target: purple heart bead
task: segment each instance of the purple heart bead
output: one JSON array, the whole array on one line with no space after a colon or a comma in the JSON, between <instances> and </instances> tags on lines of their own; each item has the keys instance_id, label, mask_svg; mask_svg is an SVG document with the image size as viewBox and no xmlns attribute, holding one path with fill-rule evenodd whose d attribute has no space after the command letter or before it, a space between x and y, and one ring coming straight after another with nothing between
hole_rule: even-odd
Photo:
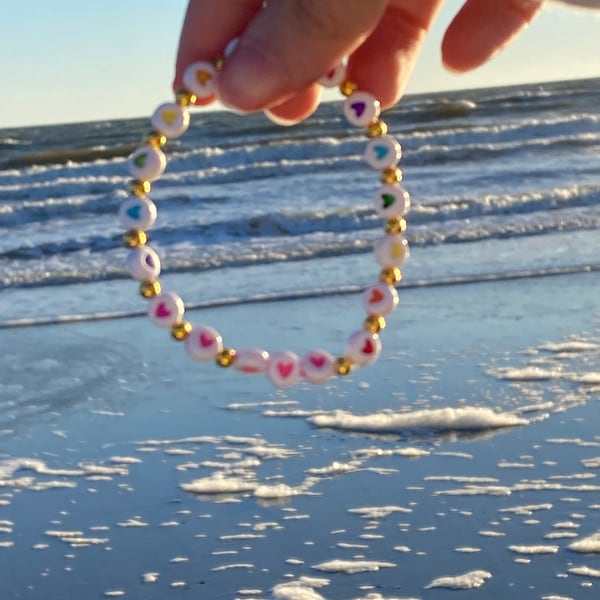
<instances>
[{"instance_id":1,"label":"purple heart bead","mask_svg":"<svg viewBox=\"0 0 600 600\"><path fill-rule=\"evenodd\" d=\"M360 118L364 113L365 112L366 106L365 102L356 102L351 104L351 108L355 111L356 116Z\"/></svg>"}]
</instances>

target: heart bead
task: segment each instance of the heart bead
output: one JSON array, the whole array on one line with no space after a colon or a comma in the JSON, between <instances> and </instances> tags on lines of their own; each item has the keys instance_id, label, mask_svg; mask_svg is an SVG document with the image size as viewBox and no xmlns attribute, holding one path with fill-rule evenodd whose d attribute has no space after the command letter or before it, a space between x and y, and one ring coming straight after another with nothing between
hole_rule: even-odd
<instances>
[{"instance_id":1,"label":"heart bead","mask_svg":"<svg viewBox=\"0 0 600 600\"><path fill-rule=\"evenodd\" d=\"M181 298L176 294L172 292L163 292L150 300L148 307L148 315L155 325L164 328L169 328L181 321L185 310L184 304Z\"/></svg>"},{"instance_id":2,"label":"heart bead","mask_svg":"<svg viewBox=\"0 0 600 600\"><path fill-rule=\"evenodd\" d=\"M333 376L335 372L334 368L335 362L335 358L329 353L323 350L314 350L307 353L302 357L301 364L301 376L306 380L314 384L323 384Z\"/></svg>"},{"instance_id":3,"label":"heart bead","mask_svg":"<svg viewBox=\"0 0 600 600\"><path fill-rule=\"evenodd\" d=\"M300 363L299 357L294 353L290 351L281 351L275 353L270 356L267 369L267 376L275 386L282 388L291 387L299 381L301 376Z\"/></svg>"},{"instance_id":4,"label":"heart bead","mask_svg":"<svg viewBox=\"0 0 600 600\"><path fill-rule=\"evenodd\" d=\"M201 361L214 360L219 353L223 350L223 343L221 335L214 328L204 325L197 327L193 327L190 335L185 340L185 350L191 358L197 361Z\"/></svg>"}]
</instances>

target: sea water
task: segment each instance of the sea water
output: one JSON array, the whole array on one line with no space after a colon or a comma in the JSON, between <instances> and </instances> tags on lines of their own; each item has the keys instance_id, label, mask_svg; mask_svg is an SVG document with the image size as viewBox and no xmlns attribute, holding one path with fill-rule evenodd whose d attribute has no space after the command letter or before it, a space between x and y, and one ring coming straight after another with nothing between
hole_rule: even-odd
<instances>
[{"instance_id":1,"label":"sea water","mask_svg":"<svg viewBox=\"0 0 600 600\"><path fill-rule=\"evenodd\" d=\"M600 141L599 80L588 80L409 97L384 116L403 146L404 180L412 198L409 237L413 256L404 274L407 285L519 275L595 267L599 196L598 151ZM364 136L345 122L338 104L325 104L314 117L296 128L275 127L260 114L242 117L223 112L195 114L189 134L169 143L167 172L151 193L159 208L159 220L151 235L173 288L180 289L187 304L208 303L234 298L241 301L264 293L272 297L301 291L318 293L362 286L374 279L371 245L380 234L381 224L371 207L377 184L373 172L363 164ZM115 215L126 194L128 175L124 160L148 129L147 119L3 130L0 138L0 322L136 311L140 305L126 278L120 228Z\"/></svg>"},{"instance_id":2,"label":"sea water","mask_svg":"<svg viewBox=\"0 0 600 600\"><path fill-rule=\"evenodd\" d=\"M598 246L600 125L598 80L409 97L385 117L405 149L402 163L413 206L408 216L411 256L400 291L401 304L384 335L384 353L377 365L322 387L303 385L286 392L272 390L267 381L190 363L164 332L133 316L145 312L134 283L126 279L117 213L127 182L125 159L148 126L147 120L15 129L0 132L0 350L0 597L8 598L110 597L311 600L392 600L448 596L492 598L596 599L600 583L600 439L597 426L600 363ZM377 272L369 248L382 229L370 206L377 180L361 161L364 138L347 126L332 103L302 126L282 130L261 117L199 112L188 135L170 144L168 171L153 190L160 218L151 235L166 270L163 281L197 309L189 317L214 323L234 345L336 346L362 314L355 295Z\"/></svg>"}]
</instances>

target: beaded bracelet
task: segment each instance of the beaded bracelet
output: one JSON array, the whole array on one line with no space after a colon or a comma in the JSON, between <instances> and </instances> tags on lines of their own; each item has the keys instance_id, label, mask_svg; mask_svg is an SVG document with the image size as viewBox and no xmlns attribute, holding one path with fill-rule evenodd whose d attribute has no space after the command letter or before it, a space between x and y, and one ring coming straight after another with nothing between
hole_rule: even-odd
<instances>
[{"instance_id":1,"label":"beaded bracelet","mask_svg":"<svg viewBox=\"0 0 600 600\"><path fill-rule=\"evenodd\" d=\"M190 120L188 109L198 99L215 95L217 70L223 65L221 61L197 62L188 67L184 74L184 89L175 94L175 100L159 105L151 117L152 130L142 145L129 158L129 171L133 178L127 199L121 205L119 215L122 225L129 230L123 236L125 246L131 250L126 260L128 271L134 279L140 282L140 293L148 302L148 316L157 326L169 329L174 340L183 341L188 356L197 361L213 361L221 367L231 367L248 374L265 373L276 387L289 387L302 380L321 385L335 375L347 375L355 368L373 363L380 355L382 347L379 333L386 325L385 317L395 309L399 300L395 285L402 279L400 268L409 255L408 243L404 235L406 224L404 216L410 205L409 195L400 184L402 172L397 166L401 157L401 145L387 133L388 126L380 117L380 103L373 95L357 89L357 85L345 78L345 68L342 64L328 73L318 82L327 87L338 87L346 98L343 107L345 117L352 125L364 127L369 140L364 151L364 159L374 169L380 171L381 184L373 200L374 209L385 221L385 234L374 243L374 255L381 268L378 281L366 289L362 295L362 303L367 315L362 328L349 335L343 355L336 357L321 349L309 350L302 358L288 350L271 353L255 348L234 349L225 346L219 332L207 325L193 325L184 319L184 301L175 293L163 290L158 278L161 268L159 256L149 245L147 230L151 229L157 219L157 208L149 197L152 182L160 178L168 161L162 150L168 139L180 136L187 130Z\"/></svg>"}]
</instances>

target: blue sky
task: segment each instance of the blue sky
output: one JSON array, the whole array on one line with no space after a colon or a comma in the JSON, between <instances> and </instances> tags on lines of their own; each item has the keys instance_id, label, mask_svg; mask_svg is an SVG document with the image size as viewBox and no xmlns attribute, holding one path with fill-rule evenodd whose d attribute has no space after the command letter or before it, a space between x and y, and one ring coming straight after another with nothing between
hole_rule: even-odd
<instances>
[{"instance_id":1,"label":"blue sky","mask_svg":"<svg viewBox=\"0 0 600 600\"><path fill-rule=\"evenodd\" d=\"M186 6L186 0L106 0L99 2L76 0L29 0L4 2L0 24L0 72L2 76L2 92L0 96L0 128L5 127L141 116L151 113L155 105L170 97L170 85L179 29ZM552 4L513 45L485 66L468 75L455 75L445 72L440 63L439 47L444 28L460 5L457 0L448 0L430 36L408 89L408 93L514 84L526 82L600 76L600 12L579 10ZM221 0L224 7L231 0Z\"/></svg>"}]
</instances>

